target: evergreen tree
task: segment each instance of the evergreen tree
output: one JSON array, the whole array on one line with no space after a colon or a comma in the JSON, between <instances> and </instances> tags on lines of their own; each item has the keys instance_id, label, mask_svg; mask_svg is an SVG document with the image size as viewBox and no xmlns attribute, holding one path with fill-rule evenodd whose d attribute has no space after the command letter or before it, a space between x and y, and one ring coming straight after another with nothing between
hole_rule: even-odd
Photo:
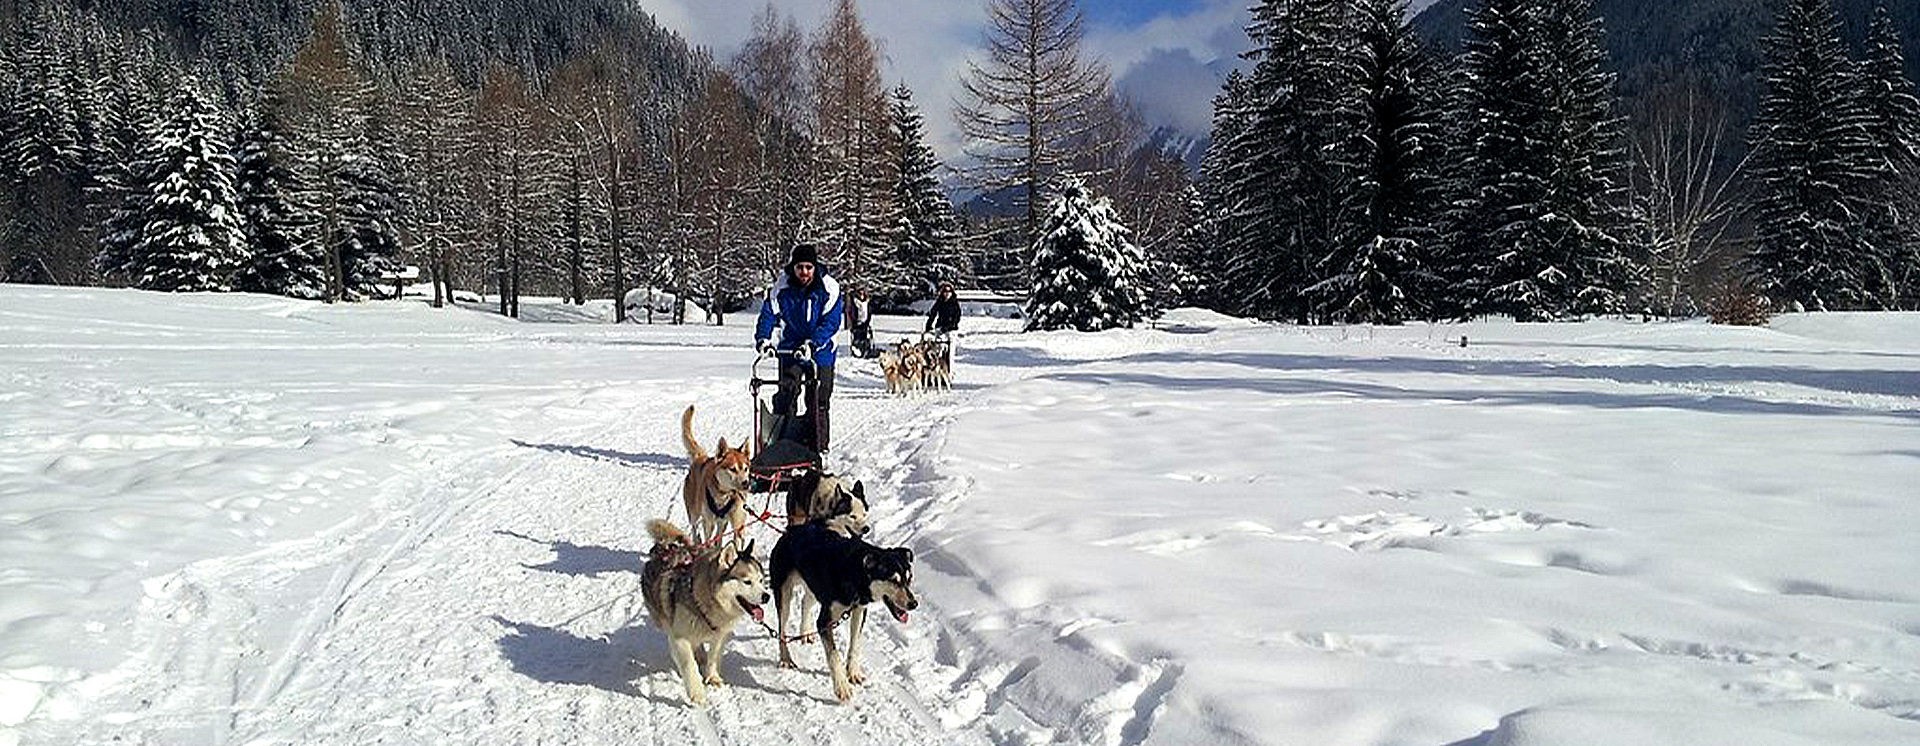
<instances>
[{"instance_id":1,"label":"evergreen tree","mask_svg":"<svg viewBox=\"0 0 1920 746\"><path fill-rule=\"evenodd\" d=\"M15 37L7 42L0 58L0 120L0 179L10 188L0 227L0 277L15 282L53 283L82 281L75 268L84 269L91 246L83 232L85 175L82 146L75 103L71 16L57 7L26 13Z\"/></svg>"},{"instance_id":2,"label":"evergreen tree","mask_svg":"<svg viewBox=\"0 0 1920 746\"><path fill-rule=\"evenodd\" d=\"M938 173L942 166L935 152L925 139L924 118L904 83L892 92L892 114L897 177L893 197L901 212L899 229L895 232L895 258L905 271L906 286L873 289L908 295L920 293L938 282L958 280L963 271L962 260L958 253L958 217L951 201L940 188Z\"/></svg>"},{"instance_id":3,"label":"evergreen tree","mask_svg":"<svg viewBox=\"0 0 1920 746\"><path fill-rule=\"evenodd\" d=\"M1342 272L1309 288L1309 292L1326 299L1328 315L1341 322L1383 325L1397 325L1420 315L1422 309L1406 287L1413 286L1432 287L1431 275L1422 268L1414 255L1419 245L1414 240L1376 235L1373 241L1353 254Z\"/></svg>"},{"instance_id":4,"label":"evergreen tree","mask_svg":"<svg viewBox=\"0 0 1920 746\"><path fill-rule=\"evenodd\" d=\"M1139 249L1132 244L1130 231L1115 220L1108 200L1094 197L1078 179L1069 179L1055 199L1043 235L1035 248L1032 272L1034 284L1025 309L1027 331L1066 329L1090 331L1130 327L1147 316L1147 299L1143 290L1145 260Z\"/></svg>"},{"instance_id":5,"label":"evergreen tree","mask_svg":"<svg viewBox=\"0 0 1920 746\"><path fill-rule=\"evenodd\" d=\"M1181 186L1166 198L1166 216L1172 224L1168 234L1155 246L1139 245L1146 265L1154 269L1143 278L1142 291L1145 298L1145 316L1157 320L1169 309L1191 305L1201 284L1196 268L1200 265L1200 258L1195 253L1192 239L1196 232L1192 228L1205 213L1199 192L1185 171L1184 162L1168 157L1167 166L1180 169Z\"/></svg>"},{"instance_id":6,"label":"evergreen tree","mask_svg":"<svg viewBox=\"0 0 1920 746\"><path fill-rule=\"evenodd\" d=\"M1548 320L1582 314L1612 312L1622 309L1630 275L1613 232L1621 221L1619 120L1611 114L1613 78L1605 69L1600 26L1587 0L1541 4L1520 0L1488 0L1473 14L1463 67L1465 98L1462 182L1451 229L1452 283L1468 292L1467 310L1511 315L1519 320Z\"/></svg>"},{"instance_id":7,"label":"evergreen tree","mask_svg":"<svg viewBox=\"0 0 1920 746\"><path fill-rule=\"evenodd\" d=\"M1247 307L1247 299L1235 292L1238 285L1232 281L1233 270L1224 227L1236 206L1229 201L1236 195L1232 188L1247 182L1244 170L1248 165L1243 136L1252 107L1250 85L1246 76L1238 68L1230 73L1213 102L1211 141L1200 165L1189 225L1182 238L1191 279L1186 296L1206 306L1228 311Z\"/></svg>"},{"instance_id":8,"label":"evergreen tree","mask_svg":"<svg viewBox=\"0 0 1920 746\"><path fill-rule=\"evenodd\" d=\"M1885 2L1876 4L1868 38L1867 58L1864 70L1864 93L1872 146L1877 155L1879 199L1885 204L1875 225L1877 247L1890 272L1890 297L1883 303L1887 308L1920 309L1920 97L1916 97L1913 83L1908 77L1899 32Z\"/></svg>"},{"instance_id":9,"label":"evergreen tree","mask_svg":"<svg viewBox=\"0 0 1920 746\"><path fill-rule=\"evenodd\" d=\"M260 107L242 133L238 149L236 186L248 253L234 280L235 290L282 295L306 299L319 299L325 295L327 280L325 262L313 232L314 218L296 199L303 190L291 165L277 119L278 101L270 96Z\"/></svg>"},{"instance_id":10,"label":"evergreen tree","mask_svg":"<svg viewBox=\"0 0 1920 746\"><path fill-rule=\"evenodd\" d=\"M127 269L136 288L178 292L221 291L230 289L232 275L244 253L243 232L233 180L235 168L219 111L193 86L186 86L174 97L169 118L151 134L135 194L140 217L139 237L133 242Z\"/></svg>"},{"instance_id":11,"label":"evergreen tree","mask_svg":"<svg viewBox=\"0 0 1920 746\"><path fill-rule=\"evenodd\" d=\"M1756 243L1745 264L1755 288L1780 307L1813 310L1856 310L1882 307L1891 281L1867 225L1881 208L1874 198L1874 181L1879 176L1869 114L1861 100L1859 75L1839 36L1839 22L1827 0L1788 0L1781 10L1774 33L1767 38L1766 92L1750 131L1755 181Z\"/></svg>"},{"instance_id":12,"label":"evergreen tree","mask_svg":"<svg viewBox=\"0 0 1920 746\"><path fill-rule=\"evenodd\" d=\"M381 281L381 275L400 269L401 264L401 247L396 219L399 213L399 191L383 160L363 156L347 163L340 175L346 189L338 232L332 240L339 246L342 280L348 298L378 297L388 291Z\"/></svg>"},{"instance_id":13,"label":"evergreen tree","mask_svg":"<svg viewBox=\"0 0 1920 746\"><path fill-rule=\"evenodd\" d=\"M1226 255L1225 267L1243 300L1228 309L1269 318L1292 318L1304 323L1316 320L1305 291L1313 283L1316 270L1352 228L1352 216L1342 193L1341 138L1354 129L1349 66L1348 3L1343 0L1266 0L1255 6L1249 33L1255 44L1247 56L1256 63L1249 77L1242 110L1229 115L1242 120L1233 139L1225 144L1222 157L1232 165L1229 178L1217 186L1220 251Z\"/></svg>"},{"instance_id":14,"label":"evergreen tree","mask_svg":"<svg viewBox=\"0 0 1920 746\"><path fill-rule=\"evenodd\" d=\"M1316 304L1337 322L1396 324L1422 314L1422 306L1441 290L1439 281L1426 267L1425 255L1434 244L1441 177L1439 171L1440 129L1431 91L1434 82L1431 65L1409 25L1406 0L1361 0L1356 18L1358 32L1349 75L1357 84L1358 121L1362 124L1344 146L1349 209L1355 210L1356 232L1346 236L1323 266L1332 275L1308 289Z\"/></svg>"},{"instance_id":15,"label":"evergreen tree","mask_svg":"<svg viewBox=\"0 0 1920 746\"><path fill-rule=\"evenodd\" d=\"M1616 76L1609 70L1603 23L1594 10L1594 0L1563 0L1543 8L1543 47L1558 53L1551 58L1549 78L1554 84L1550 141L1555 166L1550 173L1546 223L1550 235L1557 235L1561 262L1572 269L1571 297L1555 313L1560 316L1623 314L1641 271L1625 254L1618 234L1627 221L1624 120L1616 114Z\"/></svg>"}]
</instances>

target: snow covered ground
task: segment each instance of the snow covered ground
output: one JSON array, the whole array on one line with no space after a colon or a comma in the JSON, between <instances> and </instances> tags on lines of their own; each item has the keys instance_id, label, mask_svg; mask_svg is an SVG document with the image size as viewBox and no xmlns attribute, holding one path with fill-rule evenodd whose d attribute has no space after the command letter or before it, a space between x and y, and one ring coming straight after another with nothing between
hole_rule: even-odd
<instances>
[{"instance_id":1,"label":"snow covered ground","mask_svg":"<svg viewBox=\"0 0 1920 746\"><path fill-rule=\"evenodd\" d=\"M1181 311L1152 331L1021 335L1012 320L968 318L953 393L890 399L867 362L842 366L833 466L869 482L879 541L916 549L922 610L906 626L878 616L867 649L871 679L848 708L835 705L817 646L800 649L801 671L779 671L767 633L748 627L723 667L731 683L707 710L688 709L636 593L649 516L679 517L677 412L695 402L703 441L747 431L748 319L717 328L596 324L608 307L527 306L528 323L408 302L333 307L256 296L0 287L0 744L797 744L1406 744L1422 746L1920 743L1920 315L1783 317L1768 329L1631 323L1296 329ZM921 322L882 317L883 343Z\"/></svg>"}]
</instances>

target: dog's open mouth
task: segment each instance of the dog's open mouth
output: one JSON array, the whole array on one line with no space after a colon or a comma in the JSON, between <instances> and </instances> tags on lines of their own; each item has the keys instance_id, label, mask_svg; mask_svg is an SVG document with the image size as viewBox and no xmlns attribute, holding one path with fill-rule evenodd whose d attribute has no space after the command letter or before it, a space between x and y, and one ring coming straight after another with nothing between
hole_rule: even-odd
<instances>
[{"instance_id":1,"label":"dog's open mouth","mask_svg":"<svg viewBox=\"0 0 1920 746\"><path fill-rule=\"evenodd\" d=\"M907 623L909 619L908 611L902 609L890 598L882 598L889 610L898 621L902 623Z\"/></svg>"},{"instance_id":2,"label":"dog's open mouth","mask_svg":"<svg viewBox=\"0 0 1920 746\"><path fill-rule=\"evenodd\" d=\"M764 611L763 606L753 603L744 597L737 597L737 603L757 622L764 622Z\"/></svg>"}]
</instances>

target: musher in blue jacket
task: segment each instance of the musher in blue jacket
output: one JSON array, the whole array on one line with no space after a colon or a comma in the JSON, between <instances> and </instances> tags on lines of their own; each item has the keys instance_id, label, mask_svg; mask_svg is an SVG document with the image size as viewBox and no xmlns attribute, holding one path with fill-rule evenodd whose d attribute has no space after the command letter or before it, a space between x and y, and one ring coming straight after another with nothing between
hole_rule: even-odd
<instances>
[{"instance_id":1,"label":"musher in blue jacket","mask_svg":"<svg viewBox=\"0 0 1920 746\"><path fill-rule=\"evenodd\" d=\"M803 242L793 248L784 272L769 290L761 308L756 329L756 347L762 354L787 353L780 356L779 388L773 402L776 414L795 415L797 400L803 392L812 401L816 451L824 455L830 448L829 413L837 354L833 338L841 328L843 308L839 284L819 267L817 247ZM812 359L816 374L811 391L802 391L806 360ZM775 342L776 326L780 334Z\"/></svg>"}]
</instances>

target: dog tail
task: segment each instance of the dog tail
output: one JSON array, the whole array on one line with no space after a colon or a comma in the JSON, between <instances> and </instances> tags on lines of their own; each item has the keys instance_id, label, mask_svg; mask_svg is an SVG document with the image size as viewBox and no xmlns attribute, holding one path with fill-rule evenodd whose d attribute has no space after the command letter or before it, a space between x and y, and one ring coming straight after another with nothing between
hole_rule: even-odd
<instances>
[{"instance_id":1,"label":"dog tail","mask_svg":"<svg viewBox=\"0 0 1920 746\"><path fill-rule=\"evenodd\" d=\"M681 420L681 427L684 445L691 459L696 461L704 459L709 456L696 440L692 430L692 423L695 410L694 406L690 405L683 414Z\"/></svg>"},{"instance_id":2,"label":"dog tail","mask_svg":"<svg viewBox=\"0 0 1920 746\"><path fill-rule=\"evenodd\" d=\"M646 526L649 534L657 546L678 543L686 543L687 535L680 529L667 520L663 519L652 519L647 522Z\"/></svg>"}]
</instances>

